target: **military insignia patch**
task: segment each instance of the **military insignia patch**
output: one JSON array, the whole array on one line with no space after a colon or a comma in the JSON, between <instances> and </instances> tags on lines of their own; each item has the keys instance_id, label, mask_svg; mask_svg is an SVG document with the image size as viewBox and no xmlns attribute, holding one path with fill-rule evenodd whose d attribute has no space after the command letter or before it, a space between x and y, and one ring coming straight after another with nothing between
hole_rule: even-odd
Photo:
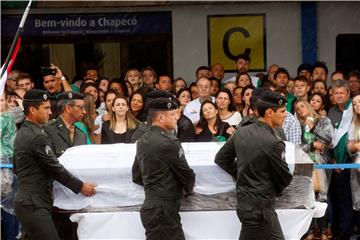
<instances>
[{"instance_id":1,"label":"military insignia patch","mask_svg":"<svg viewBox=\"0 0 360 240\"><path fill-rule=\"evenodd\" d=\"M184 155L184 151L183 148L180 148L179 151L179 158L183 157L181 156Z\"/></svg>"},{"instance_id":2,"label":"military insignia patch","mask_svg":"<svg viewBox=\"0 0 360 240\"><path fill-rule=\"evenodd\" d=\"M48 145L46 145L45 150L45 151L48 156L50 151L51 153L51 147Z\"/></svg>"}]
</instances>

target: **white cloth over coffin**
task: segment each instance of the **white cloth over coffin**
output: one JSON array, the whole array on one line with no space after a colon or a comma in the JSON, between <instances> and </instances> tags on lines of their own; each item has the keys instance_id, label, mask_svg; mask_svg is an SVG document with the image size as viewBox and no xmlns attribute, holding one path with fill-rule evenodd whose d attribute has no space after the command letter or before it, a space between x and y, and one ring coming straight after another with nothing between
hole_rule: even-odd
<instances>
[{"instance_id":1,"label":"white cloth over coffin","mask_svg":"<svg viewBox=\"0 0 360 240\"><path fill-rule=\"evenodd\" d=\"M136 151L136 144L108 144L106 145L85 145L69 148L59 159L62 164L72 173L83 181L91 182L97 184L97 194L92 197L85 197L81 194L75 194L70 190L57 182L54 182L53 194L54 198L54 206L66 210L79 210L87 207L96 208L110 207L131 206L142 204L144 199L144 192L143 187L132 182L132 178L131 171ZM182 143L183 148L188 162L195 172L196 176L196 180L194 192L206 195L211 195L231 191L235 189L235 183L231 176L224 171L213 162L216 154L223 144L212 142L207 143ZM295 167L295 145L286 141L286 159L292 173Z\"/></svg>"},{"instance_id":2,"label":"white cloth over coffin","mask_svg":"<svg viewBox=\"0 0 360 240\"><path fill-rule=\"evenodd\" d=\"M69 218L73 221L78 223L78 239L144 239L145 233L140 219L140 215L138 211L131 212L112 212L90 213L78 213L74 214ZM186 212L180 212L183 231L186 239L238 239L241 229L241 225L235 211L197 211L195 212L190 211ZM298 240L305 234L309 227L313 217L320 217L324 215L327 205L326 203L322 203L316 202L315 209L277 209L276 211L286 240Z\"/></svg>"}]
</instances>

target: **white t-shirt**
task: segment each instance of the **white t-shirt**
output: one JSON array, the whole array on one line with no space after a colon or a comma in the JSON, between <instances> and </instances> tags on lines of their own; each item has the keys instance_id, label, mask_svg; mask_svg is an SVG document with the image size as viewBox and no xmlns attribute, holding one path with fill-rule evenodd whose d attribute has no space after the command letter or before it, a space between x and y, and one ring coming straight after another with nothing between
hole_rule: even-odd
<instances>
[{"instance_id":1,"label":"white t-shirt","mask_svg":"<svg viewBox=\"0 0 360 240\"><path fill-rule=\"evenodd\" d=\"M183 114L191 120L193 124L197 123L200 119L200 110L201 104L199 98L197 98L188 103L185 107ZM215 104L215 97L211 97L211 99Z\"/></svg>"},{"instance_id":2,"label":"white t-shirt","mask_svg":"<svg viewBox=\"0 0 360 240\"><path fill-rule=\"evenodd\" d=\"M236 126L241 122L242 118L241 114L239 112L235 111L229 118L225 119L222 120L222 121L227 123L232 126Z\"/></svg>"},{"instance_id":3,"label":"white t-shirt","mask_svg":"<svg viewBox=\"0 0 360 240\"><path fill-rule=\"evenodd\" d=\"M102 119L103 115L98 115L95 120L94 123L95 126L99 125L97 126L99 126L95 131L94 129L94 134L101 134L103 121Z\"/></svg>"}]
</instances>

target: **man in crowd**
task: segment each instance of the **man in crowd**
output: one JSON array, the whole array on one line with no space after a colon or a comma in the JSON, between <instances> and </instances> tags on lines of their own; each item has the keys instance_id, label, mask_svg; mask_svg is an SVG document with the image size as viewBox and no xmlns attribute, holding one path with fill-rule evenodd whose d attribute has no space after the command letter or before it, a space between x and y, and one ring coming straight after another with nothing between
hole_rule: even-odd
<instances>
[{"instance_id":1,"label":"man in crowd","mask_svg":"<svg viewBox=\"0 0 360 240\"><path fill-rule=\"evenodd\" d=\"M84 108L84 95L79 93L71 92L62 92L58 97L57 107L59 111L59 115L57 118L50 121L44 126L46 132L52 141L53 145L54 153L57 157L61 156L65 151L67 149L73 146L87 144L85 134L81 130L74 126L74 123L82 120L86 112Z\"/></svg>"},{"instance_id":2,"label":"man in crowd","mask_svg":"<svg viewBox=\"0 0 360 240\"><path fill-rule=\"evenodd\" d=\"M31 74L24 73L22 73L18 76L17 83L18 88L24 89L26 92L34 88L34 84L33 79L30 75Z\"/></svg>"},{"instance_id":3,"label":"man in crowd","mask_svg":"<svg viewBox=\"0 0 360 240\"><path fill-rule=\"evenodd\" d=\"M200 119L200 111L201 103L206 100L211 99L214 103L215 99L215 98L211 96L211 88L212 84L210 80L206 77L202 77L197 80L196 84L198 92L199 97L193 100L187 104L184 110L184 115L190 119L193 123L193 124L197 123Z\"/></svg>"},{"instance_id":4,"label":"man in crowd","mask_svg":"<svg viewBox=\"0 0 360 240\"><path fill-rule=\"evenodd\" d=\"M270 65L267 72L268 76L268 80L273 83L275 82L274 73L275 75L276 71L280 68L277 64L274 64Z\"/></svg>"},{"instance_id":5,"label":"man in crowd","mask_svg":"<svg viewBox=\"0 0 360 240\"><path fill-rule=\"evenodd\" d=\"M158 90L164 90L170 92L172 87L172 80L170 76L166 75L160 75L155 85Z\"/></svg>"},{"instance_id":6,"label":"man in crowd","mask_svg":"<svg viewBox=\"0 0 360 240\"><path fill-rule=\"evenodd\" d=\"M339 80L345 80L345 77L343 72L339 70L334 71L331 75L331 82L333 82Z\"/></svg>"},{"instance_id":7,"label":"man in crowd","mask_svg":"<svg viewBox=\"0 0 360 240\"><path fill-rule=\"evenodd\" d=\"M327 81L328 69L325 63L323 62L318 62L320 61L313 63L313 69L311 79L311 81L319 80L323 80L321 81L325 82Z\"/></svg>"},{"instance_id":8,"label":"man in crowd","mask_svg":"<svg viewBox=\"0 0 360 240\"><path fill-rule=\"evenodd\" d=\"M92 79L96 82L99 78L99 75L97 69L93 68L88 68L85 72L84 80L85 79Z\"/></svg>"},{"instance_id":9,"label":"man in crowd","mask_svg":"<svg viewBox=\"0 0 360 240\"><path fill-rule=\"evenodd\" d=\"M215 163L217 164L232 176L237 179L236 187L237 201L237 214L242 224L240 236L240 240L277 239L285 239L276 213L274 209L275 197L280 195L283 191L290 183L292 176L285 160L285 143L274 133L274 129L282 126L286 115L285 98L278 93L267 90L262 93L255 103L259 119L241 127L235 133L219 151L215 157Z\"/></svg>"},{"instance_id":10,"label":"man in crowd","mask_svg":"<svg viewBox=\"0 0 360 240\"><path fill-rule=\"evenodd\" d=\"M332 162L340 164L350 162L350 158L348 154L346 145L348 132L349 130L353 114L349 88L346 80L336 80L332 85L333 93L336 105L331 108L328 113L328 118L330 119L335 130L335 135L333 144L333 148L331 152ZM329 188L329 195L332 208L332 225L333 233L336 237L336 239L349 239L352 231L352 198L350 186L350 173L349 169L335 169L331 175L331 180Z\"/></svg>"},{"instance_id":11,"label":"man in crowd","mask_svg":"<svg viewBox=\"0 0 360 240\"><path fill-rule=\"evenodd\" d=\"M196 72L195 76L196 74L196 79L198 79L202 77L206 77L208 78L212 77L211 69L209 67L205 66L201 66L197 68Z\"/></svg>"},{"instance_id":12,"label":"man in crowd","mask_svg":"<svg viewBox=\"0 0 360 240\"><path fill-rule=\"evenodd\" d=\"M236 82L236 77L238 74L247 73L248 73L249 69L250 60L251 60L249 56L245 54L242 54L238 55L236 60L235 63L235 69L237 73L236 75L231 78L227 79L224 83L226 83L230 81ZM259 78L254 76L251 76L252 85L256 87L257 87Z\"/></svg>"},{"instance_id":13,"label":"man in crowd","mask_svg":"<svg viewBox=\"0 0 360 240\"><path fill-rule=\"evenodd\" d=\"M222 64L220 63L216 63L211 66L211 73L213 77L217 78L220 83L223 80L224 76L224 68Z\"/></svg>"},{"instance_id":14,"label":"man in crowd","mask_svg":"<svg viewBox=\"0 0 360 240\"><path fill-rule=\"evenodd\" d=\"M56 119L53 119L44 125L44 130L51 140L53 152L56 157L60 157L68 148L75 146L87 144L86 135L73 124L76 122L81 121L86 113L84 107L84 95L79 93L71 92L62 92L57 99L57 107L59 115ZM76 239L76 225L69 220L70 214L64 214L54 211L53 214L53 219L59 234L62 239Z\"/></svg>"},{"instance_id":15,"label":"man in crowd","mask_svg":"<svg viewBox=\"0 0 360 240\"><path fill-rule=\"evenodd\" d=\"M14 145L14 169L17 176L17 191L15 199L15 209L16 215L22 225L23 235L23 239L59 239L56 229L51 217L52 201L51 195L52 181L55 180L72 190L75 194L80 192L86 196L91 196L95 194L95 184L85 183L76 178L61 165L54 153L51 141L42 129L41 125L47 122L51 113L51 108L48 94L42 90L34 89L26 92L23 103L26 120L17 134Z\"/></svg>"},{"instance_id":16,"label":"man in crowd","mask_svg":"<svg viewBox=\"0 0 360 240\"><path fill-rule=\"evenodd\" d=\"M360 71L358 70L353 70L349 73L348 82L349 88L352 96L358 91L360 90Z\"/></svg>"},{"instance_id":17,"label":"man in crowd","mask_svg":"<svg viewBox=\"0 0 360 240\"><path fill-rule=\"evenodd\" d=\"M136 152L136 156L132 171L133 181L136 183L144 186L145 194L145 199L140 211L141 220L144 227L147 240L176 239L185 239L180 220L179 210L180 200L185 196L191 195L195 181L195 174L186 161L184 151L179 140L170 132L176 129L178 117L176 113L176 104L168 98L159 98L151 101L148 107L152 125L149 131L144 134L137 142Z\"/></svg>"},{"instance_id":18,"label":"man in crowd","mask_svg":"<svg viewBox=\"0 0 360 240\"><path fill-rule=\"evenodd\" d=\"M51 74L44 74L43 77L43 85L46 90L49 94L51 96L55 96L60 93L64 91L72 91L72 89L68 82L66 78L63 74L60 68L59 68L53 64L51 64L51 68L55 70L55 75Z\"/></svg>"},{"instance_id":19,"label":"man in crowd","mask_svg":"<svg viewBox=\"0 0 360 240\"><path fill-rule=\"evenodd\" d=\"M294 94L298 101L299 100L303 100L307 101L308 99L308 93L310 90L310 86L308 81L305 76L299 76L295 79L294 90Z\"/></svg>"},{"instance_id":20,"label":"man in crowd","mask_svg":"<svg viewBox=\"0 0 360 240\"><path fill-rule=\"evenodd\" d=\"M297 76L304 76L307 80L309 83L311 80L311 75L313 71L313 66L310 64L308 63L304 63L300 65L299 66L297 69Z\"/></svg>"},{"instance_id":21,"label":"man in crowd","mask_svg":"<svg viewBox=\"0 0 360 240\"><path fill-rule=\"evenodd\" d=\"M17 89L17 79L20 73L21 72L17 70L14 70L10 71L10 72L7 77L7 80L5 84L6 84L6 91L7 89L8 93L10 93L14 92L15 89Z\"/></svg>"}]
</instances>

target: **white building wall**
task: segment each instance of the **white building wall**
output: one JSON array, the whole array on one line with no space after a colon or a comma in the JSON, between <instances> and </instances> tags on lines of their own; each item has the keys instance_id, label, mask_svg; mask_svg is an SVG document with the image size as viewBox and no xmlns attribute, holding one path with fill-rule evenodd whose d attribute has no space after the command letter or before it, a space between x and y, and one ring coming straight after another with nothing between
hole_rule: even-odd
<instances>
[{"instance_id":1,"label":"white building wall","mask_svg":"<svg viewBox=\"0 0 360 240\"><path fill-rule=\"evenodd\" d=\"M360 34L360 2L317 2L317 24L318 55L318 59L326 62L329 70L329 74L335 70L336 66L336 38L338 34ZM330 79L330 76L327 78Z\"/></svg>"},{"instance_id":2,"label":"white building wall","mask_svg":"<svg viewBox=\"0 0 360 240\"><path fill-rule=\"evenodd\" d=\"M267 66L274 63L287 68L290 72L296 74L296 69L301 61L301 32L300 3L295 2L289 3L258 3L215 4L209 5L181 6L177 6L172 9L173 29L173 47L174 69L174 76L182 76L189 82L193 81L195 77L195 69L199 66L208 64L207 36L207 15L247 14L265 13L266 17L266 40ZM226 77L233 75L235 73L229 73Z\"/></svg>"}]
</instances>

